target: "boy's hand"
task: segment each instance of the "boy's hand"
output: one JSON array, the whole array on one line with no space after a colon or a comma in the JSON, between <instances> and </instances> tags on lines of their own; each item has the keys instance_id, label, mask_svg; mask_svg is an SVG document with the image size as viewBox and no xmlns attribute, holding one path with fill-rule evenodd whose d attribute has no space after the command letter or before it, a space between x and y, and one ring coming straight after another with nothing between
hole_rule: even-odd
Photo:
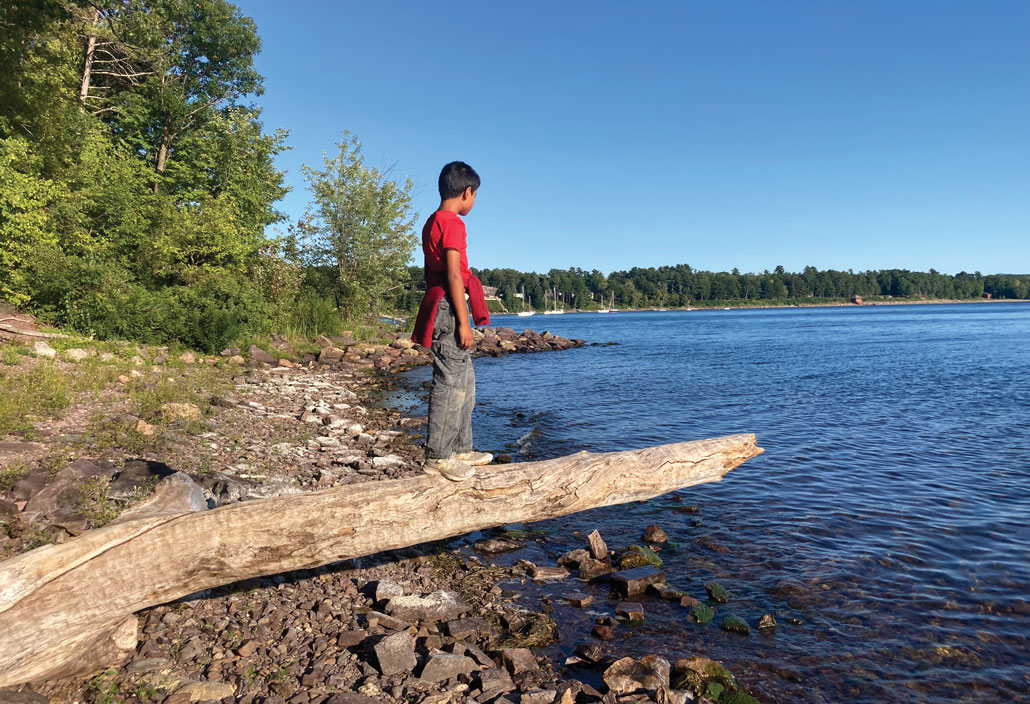
<instances>
[{"instance_id":1,"label":"boy's hand","mask_svg":"<svg viewBox=\"0 0 1030 704\"><path fill-rule=\"evenodd\" d=\"M462 349L471 349L475 343L472 331L469 325L459 325L459 344Z\"/></svg>"}]
</instances>

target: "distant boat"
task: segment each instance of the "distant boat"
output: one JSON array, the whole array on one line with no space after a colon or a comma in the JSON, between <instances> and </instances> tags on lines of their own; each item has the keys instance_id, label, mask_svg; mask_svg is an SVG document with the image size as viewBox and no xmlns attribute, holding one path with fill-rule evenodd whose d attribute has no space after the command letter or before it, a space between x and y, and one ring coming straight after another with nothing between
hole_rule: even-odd
<instances>
[{"instance_id":1,"label":"distant boat","mask_svg":"<svg viewBox=\"0 0 1030 704\"><path fill-rule=\"evenodd\" d=\"M612 292L611 297L611 304L607 307L599 309L595 312L600 313L611 313L614 305L614 292Z\"/></svg>"},{"instance_id":2,"label":"distant boat","mask_svg":"<svg viewBox=\"0 0 1030 704\"><path fill-rule=\"evenodd\" d=\"M529 317L534 315L535 311L531 308L528 310L525 309L525 301L523 301L523 309L516 314L520 317ZM531 305L531 298L530 303Z\"/></svg>"},{"instance_id":3,"label":"distant boat","mask_svg":"<svg viewBox=\"0 0 1030 704\"><path fill-rule=\"evenodd\" d=\"M553 309L545 310L544 313L546 315L551 315L564 314L564 309L559 309L557 306L557 294L556 287L553 287Z\"/></svg>"}]
</instances>

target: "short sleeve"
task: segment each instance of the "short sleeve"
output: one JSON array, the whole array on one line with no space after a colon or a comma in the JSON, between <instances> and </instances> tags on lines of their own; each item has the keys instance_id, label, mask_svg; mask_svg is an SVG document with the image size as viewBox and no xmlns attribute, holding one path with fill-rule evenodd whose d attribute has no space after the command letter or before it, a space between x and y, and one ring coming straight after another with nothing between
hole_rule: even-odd
<instances>
[{"instance_id":1,"label":"short sleeve","mask_svg":"<svg viewBox=\"0 0 1030 704\"><path fill-rule=\"evenodd\" d=\"M463 222L458 217L449 218L442 223L441 250L446 249L454 249L460 251L464 251L466 246L466 230Z\"/></svg>"}]
</instances>

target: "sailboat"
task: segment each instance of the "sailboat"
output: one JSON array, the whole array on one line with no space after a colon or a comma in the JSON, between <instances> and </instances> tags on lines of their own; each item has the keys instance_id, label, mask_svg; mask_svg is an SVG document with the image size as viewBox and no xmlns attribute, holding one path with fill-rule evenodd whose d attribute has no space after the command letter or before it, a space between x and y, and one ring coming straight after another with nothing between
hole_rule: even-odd
<instances>
[{"instance_id":1,"label":"sailboat","mask_svg":"<svg viewBox=\"0 0 1030 704\"><path fill-rule=\"evenodd\" d=\"M611 297L611 304L607 307L599 309L595 312L600 313L610 313L614 304L614 292L612 292Z\"/></svg>"},{"instance_id":2,"label":"sailboat","mask_svg":"<svg viewBox=\"0 0 1030 704\"><path fill-rule=\"evenodd\" d=\"M534 315L535 313L531 306L531 297L530 300L530 308L526 311L525 305L525 301L527 297L523 297L523 309L516 314L520 317L529 317Z\"/></svg>"},{"instance_id":3,"label":"sailboat","mask_svg":"<svg viewBox=\"0 0 1030 704\"><path fill-rule=\"evenodd\" d=\"M556 287L553 287L553 309L545 310L544 315L564 314L564 309L559 309L557 306L557 294Z\"/></svg>"}]
</instances>

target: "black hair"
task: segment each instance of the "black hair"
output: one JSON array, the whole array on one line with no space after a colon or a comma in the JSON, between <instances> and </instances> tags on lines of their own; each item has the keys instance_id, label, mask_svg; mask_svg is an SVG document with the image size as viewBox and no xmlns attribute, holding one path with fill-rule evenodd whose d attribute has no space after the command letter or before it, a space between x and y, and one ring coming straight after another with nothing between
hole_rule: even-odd
<instances>
[{"instance_id":1,"label":"black hair","mask_svg":"<svg viewBox=\"0 0 1030 704\"><path fill-rule=\"evenodd\" d=\"M438 182L439 191L442 200L458 197L469 187L474 193L479 189L481 181L476 171L466 163L459 161L454 161L445 165L441 171Z\"/></svg>"}]
</instances>

